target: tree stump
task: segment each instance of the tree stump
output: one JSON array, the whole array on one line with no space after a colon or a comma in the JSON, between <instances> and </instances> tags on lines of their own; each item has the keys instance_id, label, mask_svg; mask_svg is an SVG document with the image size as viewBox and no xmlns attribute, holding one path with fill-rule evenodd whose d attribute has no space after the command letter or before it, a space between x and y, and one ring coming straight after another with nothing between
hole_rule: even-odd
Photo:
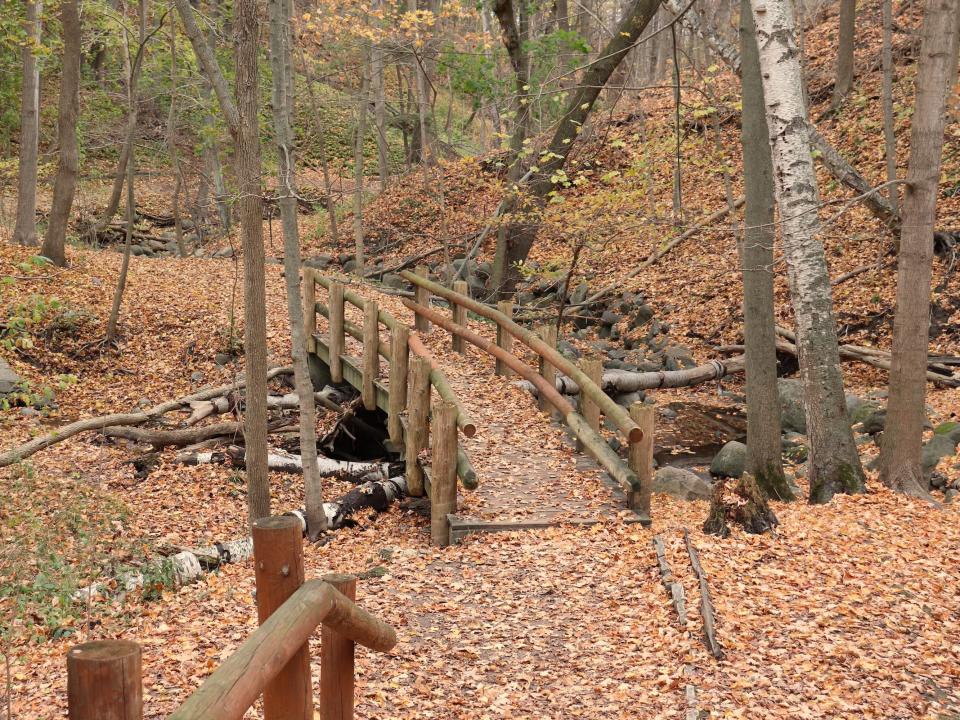
<instances>
[{"instance_id":1,"label":"tree stump","mask_svg":"<svg viewBox=\"0 0 960 720\"><path fill-rule=\"evenodd\" d=\"M770 531L777 525L778 521L752 475L744 473L742 477L730 486L731 480L719 480L715 487L708 517L703 526L704 533L717 535L726 538L730 533L730 522L740 526L748 533L759 534Z\"/></svg>"}]
</instances>

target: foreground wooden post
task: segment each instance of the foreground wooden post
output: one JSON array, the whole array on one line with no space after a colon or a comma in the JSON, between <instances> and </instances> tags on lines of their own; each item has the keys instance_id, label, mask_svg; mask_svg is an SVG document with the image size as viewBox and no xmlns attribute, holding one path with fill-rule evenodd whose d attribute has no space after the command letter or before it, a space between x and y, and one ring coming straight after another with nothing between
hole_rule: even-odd
<instances>
[{"instance_id":1,"label":"foreground wooden post","mask_svg":"<svg viewBox=\"0 0 960 720\"><path fill-rule=\"evenodd\" d=\"M120 640L104 640L80 644L71 648L67 655L67 679L69 716L70 720L143 720L142 689L141 649L137 643Z\"/></svg>"},{"instance_id":2,"label":"foreground wooden post","mask_svg":"<svg viewBox=\"0 0 960 720\"><path fill-rule=\"evenodd\" d=\"M579 404L580 412L588 424L594 431L599 432L600 428L600 408L586 393L579 393ZM582 370L598 387L602 387L602 376L603 368L602 361L598 358L586 358L581 363ZM583 451L583 445L578 439L577 446L578 450Z\"/></svg>"},{"instance_id":3,"label":"foreground wooden post","mask_svg":"<svg viewBox=\"0 0 960 720\"><path fill-rule=\"evenodd\" d=\"M465 327L467 316L466 308L456 302L452 302L452 322ZM464 353L466 345L462 337L452 333L452 348L455 352ZM458 293L465 295L469 292L467 281L456 281L453 285L453 290Z\"/></svg>"},{"instance_id":4,"label":"foreground wooden post","mask_svg":"<svg viewBox=\"0 0 960 720\"><path fill-rule=\"evenodd\" d=\"M410 382L408 388L408 422L406 436L404 440L407 487L408 494L415 497L423 496L424 492L423 474L417 460L420 451L427 446L429 437L429 415L431 388L429 377L431 368L430 363L427 359L417 356L411 360Z\"/></svg>"},{"instance_id":5,"label":"foreground wooden post","mask_svg":"<svg viewBox=\"0 0 960 720\"><path fill-rule=\"evenodd\" d=\"M540 373L550 386L555 386L556 382L556 368L542 356L540 358ZM556 348L557 342L557 329L555 325L550 325L540 328L540 334L543 340L552 348ZM546 397L539 397L538 402L538 406L541 411L552 410L552 405Z\"/></svg>"},{"instance_id":6,"label":"foreground wooden post","mask_svg":"<svg viewBox=\"0 0 960 720\"><path fill-rule=\"evenodd\" d=\"M628 492L628 506L639 515L641 524L647 526L651 525L651 497L654 474L653 467L653 458L655 407L637 401L630 408L631 417L643 431L643 436L640 442L630 445L629 456L629 465L640 481L640 490Z\"/></svg>"},{"instance_id":7,"label":"foreground wooden post","mask_svg":"<svg viewBox=\"0 0 960 720\"><path fill-rule=\"evenodd\" d=\"M316 294L315 269L304 267L302 272L304 328L308 352L312 353L316 352L316 342L314 336L317 330L316 309Z\"/></svg>"},{"instance_id":8,"label":"foreground wooden post","mask_svg":"<svg viewBox=\"0 0 960 720\"><path fill-rule=\"evenodd\" d=\"M302 545L302 527L299 519L292 516L273 516L255 521L252 531L254 549L257 611L259 624L263 624L304 583L304 571ZM304 643L272 681L264 687L264 720L312 720L313 706L308 643Z\"/></svg>"},{"instance_id":9,"label":"foreground wooden post","mask_svg":"<svg viewBox=\"0 0 960 720\"><path fill-rule=\"evenodd\" d=\"M362 358L362 388L361 392L363 405L366 410L372 411L377 410L375 382L379 373L379 311L377 303L367 298L364 307L363 341Z\"/></svg>"},{"instance_id":10,"label":"foreground wooden post","mask_svg":"<svg viewBox=\"0 0 960 720\"><path fill-rule=\"evenodd\" d=\"M419 304L429 308L429 302L430 292L426 288L419 286L415 286L415 301ZM418 332L425 333L429 331L430 327L429 321L423 316L419 314L415 316L415 328ZM427 277L427 268L423 265L418 265L414 272L418 275L425 278Z\"/></svg>"},{"instance_id":11,"label":"foreground wooden post","mask_svg":"<svg viewBox=\"0 0 960 720\"><path fill-rule=\"evenodd\" d=\"M329 366L332 383L343 383L342 361L341 356L344 351L344 289L342 283L331 283L328 290L329 318Z\"/></svg>"},{"instance_id":12,"label":"foreground wooden post","mask_svg":"<svg viewBox=\"0 0 960 720\"><path fill-rule=\"evenodd\" d=\"M498 323L496 335L496 344L508 353L512 353L513 343L513 336ZM509 300L504 300L497 303L498 310L505 315L512 318L513 314L513 302ZM499 357L496 361L495 374L502 376L508 376L512 374L512 370Z\"/></svg>"},{"instance_id":13,"label":"foreground wooden post","mask_svg":"<svg viewBox=\"0 0 960 720\"><path fill-rule=\"evenodd\" d=\"M340 635L324 623L321 632L320 712L321 720L353 720L354 716L355 646L353 641ZM356 599L356 586L357 580L355 576L342 574L330 574L323 577L324 581L331 585L352 601Z\"/></svg>"},{"instance_id":14,"label":"foreground wooden post","mask_svg":"<svg viewBox=\"0 0 960 720\"><path fill-rule=\"evenodd\" d=\"M456 512L457 506L457 427L456 423L457 409L453 403L444 402L435 407L431 437L432 456L431 473L431 541L433 545L444 547L449 544L449 527L448 514Z\"/></svg>"},{"instance_id":15,"label":"foreground wooden post","mask_svg":"<svg viewBox=\"0 0 960 720\"><path fill-rule=\"evenodd\" d=\"M403 440L401 421L400 417L407 405L407 393L409 350L409 329L405 326L397 323L391 331L391 352L389 372L388 431L390 439L396 447L400 446Z\"/></svg>"}]
</instances>

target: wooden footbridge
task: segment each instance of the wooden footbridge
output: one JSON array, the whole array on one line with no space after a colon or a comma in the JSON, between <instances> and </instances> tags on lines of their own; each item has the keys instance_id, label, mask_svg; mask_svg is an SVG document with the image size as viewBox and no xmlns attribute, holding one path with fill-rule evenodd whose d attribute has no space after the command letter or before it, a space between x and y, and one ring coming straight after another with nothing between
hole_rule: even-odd
<instances>
[{"instance_id":1,"label":"wooden footbridge","mask_svg":"<svg viewBox=\"0 0 960 720\"><path fill-rule=\"evenodd\" d=\"M620 515L627 521L649 524L654 408L637 403L629 412L617 404L600 388L601 362L589 359L579 367L557 352L555 327L541 327L537 333L514 322L511 302L492 307L468 297L465 282L455 283L453 291L426 278L425 267L402 275L416 287L414 299L400 301L414 315L412 328L379 305L377 300L346 288L340 281L309 270L305 272L304 295L306 325L317 383L348 383L360 391L365 408L384 410L391 443L406 462L407 493L431 500L431 538L442 546L473 532L534 528L564 523L586 524ZM538 389L540 408L566 427L558 447L544 448L541 427L533 433L513 425L502 381L499 394L490 375L523 377ZM450 334L450 378L444 371L443 358L434 357L424 342L432 325ZM600 433L601 414L631 449L626 462L613 450ZM470 405L489 406L496 402L505 414L479 431ZM580 391L580 412L555 387L558 370L576 383ZM457 363L470 344L490 356L491 363L477 374L474 363ZM494 324L496 339L489 339L467 325L468 312ZM535 369L511 351L516 345L534 354L540 369ZM576 485L586 479L607 487L604 493L587 493ZM432 296L447 302L449 315L430 307ZM475 447L486 458L480 471L469 458ZM457 479L466 491L458 504Z\"/></svg>"}]
</instances>

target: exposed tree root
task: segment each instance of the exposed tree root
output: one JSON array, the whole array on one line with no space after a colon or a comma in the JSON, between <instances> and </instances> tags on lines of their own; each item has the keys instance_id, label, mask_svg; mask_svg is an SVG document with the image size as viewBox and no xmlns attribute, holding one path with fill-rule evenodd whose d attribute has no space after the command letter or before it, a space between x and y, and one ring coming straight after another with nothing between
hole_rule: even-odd
<instances>
[{"instance_id":1,"label":"exposed tree root","mask_svg":"<svg viewBox=\"0 0 960 720\"><path fill-rule=\"evenodd\" d=\"M733 523L740 526L749 533L760 534L770 531L777 525L778 521L752 475L746 473L730 487L727 480L719 480L715 487L708 517L703 526L704 533L727 537L730 533L729 523Z\"/></svg>"}]
</instances>

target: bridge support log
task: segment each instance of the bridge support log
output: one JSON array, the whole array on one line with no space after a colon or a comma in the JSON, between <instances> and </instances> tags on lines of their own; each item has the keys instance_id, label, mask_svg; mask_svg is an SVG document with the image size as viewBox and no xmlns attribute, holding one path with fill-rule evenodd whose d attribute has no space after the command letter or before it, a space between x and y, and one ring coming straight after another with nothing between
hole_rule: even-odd
<instances>
[{"instance_id":1,"label":"bridge support log","mask_svg":"<svg viewBox=\"0 0 960 720\"><path fill-rule=\"evenodd\" d=\"M541 355L539 359L539 367L541 375L548 384L555 387L555 380L557 372L555 367ZM551 348L556 348L557 342L557 329L555 325L548 325L540 328L539 334L545 343ZM552 410L552 404L545 398L538 398L538 405L541 411Z\"/></svg>"},{"instance_id":2,"label":"bridge support log","mask_svg":"<svg viewBox=\"0 0 960 720\"><path fill-rule=\"evenodd\" d=\"M379 373L379 311L377 303L371 300L367 300L364 309L362 364L362 384L361 395L364 408L369 411L377 410L377 401L375 383Z\"/></svg>"},{"instance_id":3,"label":"bridge support log","mask_svg":"<svg viewBox=\"0 0 960 720\"><path fill-rule=\"evenodd\" d=\"M431 543L437 546L444 547L449 544L449 526L448 515L457 512L457 427L456 422L457 408L453 403L442 402L434 410L434 414L431 438L432 461L431 466Z\"/></svg>"},{"instance_id":4,"label":"bridge support log","mask_svg":"<svg viewBox=\"0 0 960 720\"><path fill-rule=\"evenodd\" d=\"M408 420L406 436L404 443L407 485L408 493L416 498L424 495L424 483L422 471L417 460L420 451L428 445L429 433L429 414L431 390L429 361L421 357L414 357L411 362L410 382L408 388Z\"/></svg>"},{"instance_id":5,"label":"bridge support log","mask_svg":"<svg viewBox=\"0 0 960 720\"><path fill-rule=\"evenodd\" d=\"M105 640L84 643L71 648L67 655L67 678L69 716L70 720L143 720L141 649L137 643L119 640Z\"/></svg>"},{"instance_id":6,"label":"bridge support log","mask_svg":"<svg viewBox=\"0 0 960 720\"><path fill-rule=\"evenodd\" d=\"M396 447L400 447L403 442L401 416L407 406L407 390L409 363L409 331L407 327L397 324L391 331L391 349L389 382L388 431L389 437Z\"/></svg>"},{"instance_id":7,"label":"bridge support log","mask_svg":"<svg viewBox=\"0 0 960 720\"><path fill-rule=\"evenodd\" d=\"M590 428L599 433L600 427L600 410L598 405L591 399L587 395L580 396L580 411L586 422ZM581 366L584 373L597 385L601 386L603 366L602 361L598 358L587 358L582 361ZM578 440L577 444L578 450L583 450L582 441Z\"/></svg>"},{"instance_id":8,"label":"bridge support log","mask_svg":"<svg viewBox=\"0 0 960 720\"><path fill-rule=\"evenodd\" d=\"M503 327L497 323L496 340L496 344L506 352L512 354L513 342L513 336ZM498 311L508 318L512 319L513 315L513 302L509 300L504 300L497 303ZM496 361L495 374L501 376L508 376L512 374L512 371L508 365L498 358Z\"/></svg>"},{"instance_id":9,"label":"bridge support log","mask_svg":"<svg viewBox=\"0 0 960 720\"><path fill-rule=\"evenodd\" d=\"M461 305L456 303L452 303L452 319L454 323L462 326L466 326L467 314L466 308ZM461 354L465 353L465 343L463 339L455 334L452 334L452 349ZM468 285L466 281L457 281L453 283L453 290L459 294L467 295L469 291Z\"/></svg>"},{"instance_id":10,"label":"bridge support log","mask_svg":"<svg viewBox=\"0 0 960 720\"><path fill-rule=\"evenodd\" d=\"M630 406L630 414L633 419L643 431L644 435L640 442L630 446L629 455L629 465L640 481L640 489L628 492L628 505L641 517L641 524L647 526L651 525L651 497L654 474L653 467L653 454L655 411L655 407L638 402Z\"/></svg>"},{"instance_id":11,"label":"bridge support log","mask_svg":"<svg viewBox=\"0 0 960 720\"><path fill-rule=\"evenodd\" d=\"M330 283L328 290L329 324L329 366L332 383L337 384L344 382L341 355L344 351L344 289L342 283Z\"/></svg>"},{"instance_id":12,"label":"bridge support log","mask_svg":"<svg viewBox=\"0 0 960 720\"><path fill-rule=\"evenodd\" d=\"M420 285L415 285L415 299L418 304L425 307L429 307L430 292L427 288ZM425 333L429 331L430 327L429 321L421 315L416 315L414 328L421 333ZM418 265L414 272L423 279L427 279L427 268L423 265Z\"/></svg>"}]
</instances>

